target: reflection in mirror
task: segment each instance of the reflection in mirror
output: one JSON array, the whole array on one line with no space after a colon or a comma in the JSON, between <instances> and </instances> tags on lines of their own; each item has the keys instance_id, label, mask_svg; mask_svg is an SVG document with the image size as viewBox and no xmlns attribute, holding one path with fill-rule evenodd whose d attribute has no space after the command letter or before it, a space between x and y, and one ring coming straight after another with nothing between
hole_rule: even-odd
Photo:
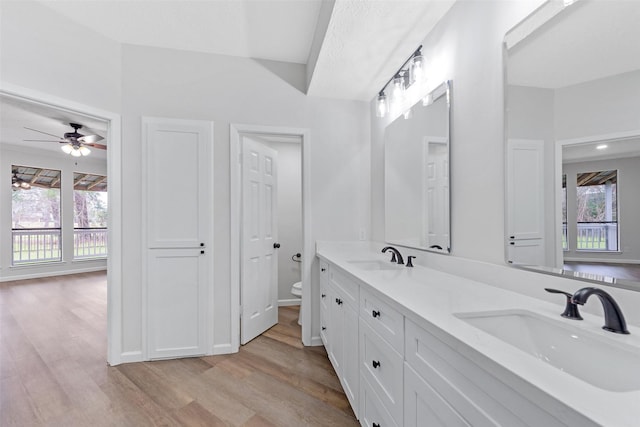
<instances>
[{"instance_id":1,"label":"reflection in mirror","mask_svg":"<svg viewBox=\"0 0 640 427\"><path fill-rule=\"evenodd\" d=\"M569 5L556 1L547 2L505 35L506 93L507 220L505 241L507 262L553 273L640 290L640 156L640 12L640 1L596 1L582 0Z\"/></svg>"},{"instance_id":2,"label":"reflection in mirror","mask_svg":"<svg viewBox=\"0 0 640 427\"><path fill-rule=\"evenodd\" d=\"M425 99L427 106L421 101L412 107L412 118L406 120L402 115L386 127L385 134L385 240L389 243L415 248L446 253L450 252L449 162L449 118L450 82L444 82L430 93Z\"/></svg>"}]
</instances>

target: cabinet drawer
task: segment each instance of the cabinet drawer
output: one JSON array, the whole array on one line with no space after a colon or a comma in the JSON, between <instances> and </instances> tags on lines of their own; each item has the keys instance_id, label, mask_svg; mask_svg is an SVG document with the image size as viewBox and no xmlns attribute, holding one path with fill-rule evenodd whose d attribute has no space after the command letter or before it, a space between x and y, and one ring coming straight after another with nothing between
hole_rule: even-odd
<instances>
[{"instance_id":1,"label":"cabinet drawer","mask_svg":"<svg viewBox=\"0 0 640 427\"><path fill-rule=\"evenodd\" d=\"M554 399L538 395L539 406L524 394L522 390L530 390L529 385L513 376L510 380L519 382L519 387L514 388L491 374L467 357L461 349L461 343L453 341L424 329L412 322L407 320L405 325L406 337L405 359L408 364L447 402L474 427L503 425L513 427L520 426L543 425L547 427L567 425L590 425L581 415L572 411Z\"/></svg>"},{"instance_id":2,"label":"cabinet drawer","mask_svg":"<svg viewBox=\"0 0 640 427\"><path fill-rule=\"evenodd\" d=\"M360 394L360 421L362 426L371 427L397 427L400 425L395 422L392 417L384 407L379 398L367 380L365 379L361 380Z\"/></svg>"},{"instance_id":3,"label":"cabinet drawer","mask_svg":"<svg viewBox=\"0 0 640 427\"><path fill-rule=\"evenodd\" d=\"M470 427L471 425L453 408L405 362L404 369L404 417L405 427L419 427L423 426L436 427Z\"/></svg>"},{"instance_id":4,"label":"cabinet drawer","mask_svg":"<svg viewBox=\"0 0 640 427\"><path fill-rule=\"evenodd\" d=\"M404 318L401 313L371 293L363 290L360 295L360 316L383 338L402 356L404 353Z\"/></svg>"},{"instance_id":5,"label":"cabinet drawer","mask_svg":"<svg viewBox=\"0 0 640 427\"><path fill-rule=\"evenodd\" d=\"M329 279L331 284L341 300L346 303L356 308L358 307L359 299L359 284L349 276L335 268L329 268Z\"/></svg>"},{"instance_id":6,"label":"cabinet drawer","mask_svg":"<svg viewBox=\"0 0 640 427\"><path fill-rule=\"evenodd\" d=\"M361 320L360 325L360 370L362 377L366 378L375 391L377 395L398 425L402 425L403 413L403 358L369 326Z\"/></svg>"}]
</instances>

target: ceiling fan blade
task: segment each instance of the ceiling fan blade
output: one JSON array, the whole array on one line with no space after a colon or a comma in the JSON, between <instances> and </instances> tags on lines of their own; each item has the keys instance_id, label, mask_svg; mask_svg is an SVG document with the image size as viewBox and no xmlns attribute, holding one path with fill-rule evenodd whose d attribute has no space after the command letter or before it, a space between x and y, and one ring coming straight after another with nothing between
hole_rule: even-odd
<instances>
[{"instance_id":1,"label":"ceiling fan blade","mask_svg":"<svg viewBox=\"0 0 640 427\"><path fill-rule=\"evenodd\" d=\"M45 132L35 129L27 127L23 127L26 129L41 133L47 135L52 136L56 138L60 138L59 135L55 135Z\"/></svg>"},{"instance_id":2,"label":"ceiling fan blade","mask_svg":"<svg viewBox=\"0 0 640 427\"><path fill-rule=\"evenodd\" d=\"M26 139L22 141L29 142L56 142L63 143L67 141L59 140L38 140L30 139Z\"/></svg>"},{"instance_id":3,"label":"ceiling fan blade","mask_svg":"<svg viewBox=\"0 0 640 427\"><path fill-rule=\"evenodd\" d=\"M92 143L83 143L83 145L99 149L106 150L107 148L107 146L102 144Z\"/></svg>"},{"instance_id":4,"label":"ceiling fan blade","mask_svg":"<svg viewBox=\"0 0 640 427\"><path fill-rule=\"evenodd\" d=\"M79 138L78 137L78 141L80 141L84 143L94 143L104 139L104 138L98 135L86 135Z\"/></svg>"}]
</instances>

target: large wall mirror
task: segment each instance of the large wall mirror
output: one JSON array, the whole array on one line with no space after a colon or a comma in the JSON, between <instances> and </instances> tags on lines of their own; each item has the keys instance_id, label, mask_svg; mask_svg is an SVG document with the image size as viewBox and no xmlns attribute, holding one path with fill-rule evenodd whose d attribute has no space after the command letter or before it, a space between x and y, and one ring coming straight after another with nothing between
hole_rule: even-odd
<instances>
[{"instance_id":1,"label":"large wall mirror","mask_svg":"<svg viewBox=\"0 0 640 427\"><path fill-rule=\"evenodd\" d=\"M385 240L389 243L420 249L446 253L450 253L449 153L450 82L443 82L426 97L412 107L410 119L402 115L386 127L385 134Z\"/></svg>"},{"instance_id":2,"label":"large wall mirror","mask_svg":"<svg viewBox=\"0 0 640 427\"><path fill-rule=\"evenodd\" d=\"M619 0L605 1L580 0L575 2L550 0L505 35L506 89L506 130L507 187L505 244L506 262L551 273L640 290L640 24L640 2Z\"/></svg>"}]
</instances>

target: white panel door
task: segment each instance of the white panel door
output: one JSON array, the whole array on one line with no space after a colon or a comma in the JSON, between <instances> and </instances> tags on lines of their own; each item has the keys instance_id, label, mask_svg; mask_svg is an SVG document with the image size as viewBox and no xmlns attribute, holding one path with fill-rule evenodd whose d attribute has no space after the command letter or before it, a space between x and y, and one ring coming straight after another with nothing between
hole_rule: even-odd
<instances>
[{"instance_id":1,"label":"white panel door","mask_svg":"<svg viewBox=\"0 0 640 427\"><path fill-rule=\"evenodd\" d=\"M212 178L213 122L201 121L143 118L145 167L144 184L145 192L146 272L145 295L147 351L148 359L192 356L206 354L208 347L207 337L211 329L211 313L210 300L212 269L212 256L206 245L212 242L212 215L213 185Z\"/></svg>"},{"instance_id":2,"label":"white panel door","mask_svg":"<svg viewBox=\"0 0 640 427\"><path fill-rule=\"evenodd\" d=\"M426 137L423 143L424 163L424 180L426 192L424 196L425 203L424 210L425 229L427 239L423 246L431 247L435 245L438 249L448 250L449 244L449 161L448 145L445 138Z\"/></svg>"},{"instance_id":3,"label":"white panel door","mask_svg":"<svg viewBox=\"0 0 640 427\"><path fill-rule=\"evenodd\" d=\"M277 247L278 230L277 225L277 151L245 136L242 142L242 209L241 264L241 344L245 344L277 323L278 318Z\"/></svg>"},{"instance_id":4,"label":"white panel door","mask_svg":"<svg viewBox=\"0 0 640 427\"><path fill-rule=\"evenodd\" d=\"M508 140L507 199L507 257L509 262L514 264L535 265L545 265L544 241L544 140Z\"/></svg>"},{"instance_id":5,"label":"white panel door","mask_svg":"<svg viewBox=\"0 0 640 427\"><path fill-rule=\"evenodd\" d=\"M507 228L510 239L543 239L544 233L544 140L508 140L507 211Z\"/></svg>"},{"instance_id":6,"label":"white panel door","mask_svg":"<svg viewBox=\"0 0 640 427\"><path fill-rule=\"evenodd\" d=\"M211 221L211 177L210 151L212 147L212 123L203 121L190 121L162 119L163 121L147 119L145 126L147 172L147 238L148 248L179 248L200 246L208 232Z\"/></svg>"},{"instance_id":7,"label":"white panel door","mask_svg":"<svg viewBox=\"0 0 640 427\"><path fill-rule=\"evenodd\" d=\"M206 289L202 286L207 276L207 261L200 248L194 249L161 249L149 251L148 266L148 281L149 285L148 302L149 311L148 321L149 325L148 344L150 359L180 357L206 354L206 335L205 318L207 300Z\"/></svg>"}]
</instances>

